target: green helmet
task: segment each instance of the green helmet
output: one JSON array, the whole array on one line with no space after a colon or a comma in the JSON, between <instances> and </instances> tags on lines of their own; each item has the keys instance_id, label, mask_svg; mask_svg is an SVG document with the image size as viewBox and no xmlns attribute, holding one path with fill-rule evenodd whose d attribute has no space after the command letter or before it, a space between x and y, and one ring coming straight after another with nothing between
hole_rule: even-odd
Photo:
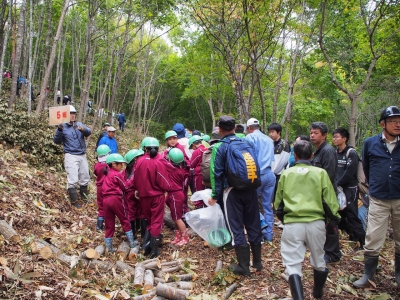
<instances>
[{"instance_id":1,"label":"green helmet","mask_svg":"<svg viewBox=\"0 0 400 300\"><path fill-rule=\"evenodd\" d=\"M192 136L192 134L188 134L187 137L187 138L191 138Z\"/></svg>"},{"instance_id":2,"label":"green helmet","mask_svg":"<svg viewBox=\"0 0 400 300\"><path fill-rule=\"evenodd\" d=\"M156 138L150 137L145 141L144 140L144 144L143 142L145 148L150 147L159 147L159 142Z\"/></svg>"},{"instance_id":3,"label":"green helmet","mask_svg":"<svg viewBox=\"0 0 400 300\"><path fill-rule=\"evenodd\" d=\"M191 147L193 143L197 141L201 141L203 139L202 137L198 135L196 135L192 136L189 140L189 148Z\"/></svg>"},{"instance_id":4,"label":"green helmet","mask_svg":"<svg viewBox=\"0 0 400 300\"><path fill-rule=\"evenodd\" d=\"M126 163L125 159L119 154L115 153L110 155L109 155L106 160L106 163L109 164L113 162L117 162Z\"/></svg>"},{"instance_id":5,"label":"green helmet","mask_svg":"<svg viewBox=\"0 0 400 300\"><path fill-rule=\"evenodd\" d=\"M141 145L141 149L144 149L145 147L145 143L148 142L146 141L152 137L145 137L142 141Z\"/></svg>"},{"instance_id":6,"label":"green helmet","mask_svg":"<svg viewBox=\"0 0 400 300\"><path fill-rule=\"evenodd\" d=\"M96 151L97 155L100 156L104 156L110 153L111 151L111 150L108 145L103 144L103 145L98 146L98 147Z\"/></svg>"},{"instance_id":7,"label":"green helmet","mask_svg":"<svg viewBox=\"0 0 400 300\"><path fill-rule=\"evenodd\" d=\"M177 137L177 133L175 131L171 130L171 131L166 132L165 137L166 141L169 137L173 137L173 136Z\"/></svg>"},{"instance_id":8,"label":"green helmet","mask_svg":"<svg viewBox=\"0 0 400 300\"><path fill-rule=\"evenodd\" d=\"M172 148L168 153L168 155L169 159L175 163L181 163L184 159L184 155L182 151L178 148Z\"/></svg>"},{"instance_id":9,"label":"green helmet","mask_svg":"<svg viewBox=\"0 0 400 300\"><path fill-rule=\"evenodd\" d=\"M210 136L209 135L205 135L202 137L204 142L205 140L206 142L210 140Z\"/></svg>"},{"instance_id":10,"label":"green helmet","mask_svg":"<svg viewBox=\"0 0 400 300\"><path fill-rule=\"evenodd\" d=\"M133 149L129 151L125 154L124 158L126 162L127 163L129 164L134 158L137 151L140 151L137 149Z\"/></svg>"}]
</instances>

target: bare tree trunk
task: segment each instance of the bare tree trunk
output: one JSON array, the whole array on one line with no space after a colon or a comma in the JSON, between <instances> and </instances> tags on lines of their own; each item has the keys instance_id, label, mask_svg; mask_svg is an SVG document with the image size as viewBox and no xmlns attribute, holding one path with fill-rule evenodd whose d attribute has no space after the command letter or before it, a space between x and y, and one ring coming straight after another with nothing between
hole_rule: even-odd
<instances>
[{"instance_id":1,"label":"bare tree trunk","mask_svg":"<svg viewBox=\"0 0 400 300\"><path fill-rule=\"evenodd\" d=\"M43 78L40 92L40 96L38 100L36 112L37 117L40 114L44 100L46 96L45 90L48 84L48 83L53 66L55 58L57 46L61 34L63 21L65 17L66 13L68 9L70 0L65 0L64 6L62 11L58 25L56 36L55 35L54 39L50 56L49 62L46 68L44 78Z\"/></svg>"},{"instance_id":2,"label":"bare tree trunk","mask_svg":"<svg viewBox=\"0 0 400 300\"><path fill-rule=\"evenodd\" d=\"M44 61L43 65L45 66L47 65L47 61L49 54L50 46L49 48L51 34L52 28L52 23L51 25L52 19L52 0L48 0L48 4L47 9L48 9L47 16L48 14L47 25L47 30L45 42L45 50Z\"/></svg>"},{"instance_id":3,"label":"bare tree trunk","mask_svg":"<svg viewBox=\"0 0 400 300\"><path fill-rule=\"evenodd\" d=\"M32 79L31 81L33 69L32 58L33 35L33 0L30 0L30 12L29 10L30 15L30 19L29 40L29 59L28 74L27 78L28 82L28 114L32 113L31 112L32 106Z\"/></svg>"},{"instance_id":4,"label":"bare tree trunk","mask_svg":"<svg viewBox=\"0 0 400 300\"><path fill-rule=\"evenodd\" d=\"M13 107L13 104L16 98L17 86L18 74L20 62L24 32L25 13L26 9L26 2L27 1L23 0L20 7L20 14L18 24L18 30L16 48L14 65L13 66L13 73L11 91L10 100L9 98L8 107L9 111L12 111Z\"/></svg>"},{"instance_id":5,"label":"bare tree trunk","mask_svg":"<svg viewBox=\"0 0 400 300\"><path fill-rule=\"evenodd\" d=\"M8 14L7 25L3 43L1 49L2 53L1 51L0 67L0 71L1 73L4 67L4 62L5 54L7 46L11 28L12 23L11 22L11 14L12 0L10 0L10 10ZM2 84L3 78L2 74L0 74L0 91L2 88ZM6 0L4 0L3 3L6 2Z\"/></svg>"},{"instance_id":6,"label":"bare tree trunk","mask_svg":"<svg viewBox=\"0 0 400 300\"><path fill-rule=\"evenodd\" d=\"M281 86L282 72L282 66L283 46L285 42L286 41L283 41L278 62L277 71L277 79L275 87L274 97L273 99L272 118L272 123L276 123L277 117L277 103L278 103Z\"/></svg>"}]
</instances>

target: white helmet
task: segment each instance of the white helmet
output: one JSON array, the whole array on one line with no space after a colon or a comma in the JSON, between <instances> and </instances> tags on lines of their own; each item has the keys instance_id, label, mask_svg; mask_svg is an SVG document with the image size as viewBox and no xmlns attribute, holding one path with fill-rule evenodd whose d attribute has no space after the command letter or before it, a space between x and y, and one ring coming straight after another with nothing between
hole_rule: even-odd
<instances>
[{"instance_id":1,"label":"white helmet","mask_svg":"<svg viewBox=\"0 0 400 300\"><path fill-rule=\"evenodd\" d=\"M77 112L75 108L73 107L75 106L70 105L70 113L76 113Z\"/></svg>"}]
</instances>

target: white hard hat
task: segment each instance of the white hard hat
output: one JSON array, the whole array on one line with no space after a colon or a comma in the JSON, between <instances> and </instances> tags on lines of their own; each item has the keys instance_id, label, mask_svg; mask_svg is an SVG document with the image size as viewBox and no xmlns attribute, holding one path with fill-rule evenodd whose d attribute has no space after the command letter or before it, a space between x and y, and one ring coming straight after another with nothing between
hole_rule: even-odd
<instances>
[{"instance_id":1,"label":"white hard hat","mask_svg":"<svg viewBox=\"0 0 400 300\"><path fill-rule=\"evenodd\" d=\"M254 118L251 118L247 121L246 126L259 125L259 121L258 120Z\"/></svg>"},{"instance_id":2,"label":"white hard hat","mask_svg":"<svg viewBox=\"0 0 400 300\"><path fill-rule=\"evenodd\" d=\"M70 105L70 113L76 113L77 112L75 108L73 107L75 106Z\"/></svg>"}]
</instances>

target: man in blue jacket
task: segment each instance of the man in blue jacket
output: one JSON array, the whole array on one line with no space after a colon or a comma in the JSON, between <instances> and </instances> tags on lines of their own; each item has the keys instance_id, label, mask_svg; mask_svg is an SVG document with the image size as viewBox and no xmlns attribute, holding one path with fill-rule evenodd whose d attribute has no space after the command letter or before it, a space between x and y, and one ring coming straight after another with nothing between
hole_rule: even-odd
<instances>
[{"instance_id":1,"label":"man in blue jacket","mask_svg":"<svg viewBox=\"0 0 400 300\"><path fill-rule=\"evenodd\" d=\"M52 141L57 144L63 144L64 152L64 165L67 173L68 191L71 203L75 208L80 209L82 206L82 201L88 203L87 197L88 195L88 184L90 180L89 170L86 155L86 148L85 137L87 137L91 134L91 130L82 123L75 121L76 115L76 111L74 107L70 105L70 122L59 124ZM79 200L76 188L79 182L81 201Z\"/></svg>"},{"instance_id":2,"label":"man in blue jacket","mask_svg":"<svg viewBox=\"0 0 400 300\"><path fill-rule=\"evenodd\" d=\"M123 132L124 132L124 128L126 121L126 119L124 113L122 112L118 117L119 127L122 131Z\"/></svg>"},{"instance_id":3,"label":"man in blue jacket","mask_svg":"<svg viewBox=\"0 0 400 300\"><path fill-rule=\"evenodd\" d=\"M111 154L116 153L118 153L118 145L115 136L116 127L115 129L113 126L109 126L107 129L107 135L101 138L98 144L98 146L105 144L106 145L111 149Z\"/></svg>"},{"instance_id":4,"label":"man in blue jacket","mask_svg":"<svg viewBox=\"0 0 400 300\"><path fill-rule=\"evenodd\" d=\"M366 178L369 184L369 198L370 202L366 238L364 257L364 275L352 284L359 289L363 287L373 278L377 268L380 251L385 241L388 224L388 220L391 216L393 231L393 236L395 244L395 276L398 287L400 287L400 186L399 182L400 174L400 148L399 144L400 126L400 111L398 107L394 106L390 106L383 110L379 121L383 131L377 135L366 139L364 142L362 152L362 162Z\"/></svg>"}]
</instances>

